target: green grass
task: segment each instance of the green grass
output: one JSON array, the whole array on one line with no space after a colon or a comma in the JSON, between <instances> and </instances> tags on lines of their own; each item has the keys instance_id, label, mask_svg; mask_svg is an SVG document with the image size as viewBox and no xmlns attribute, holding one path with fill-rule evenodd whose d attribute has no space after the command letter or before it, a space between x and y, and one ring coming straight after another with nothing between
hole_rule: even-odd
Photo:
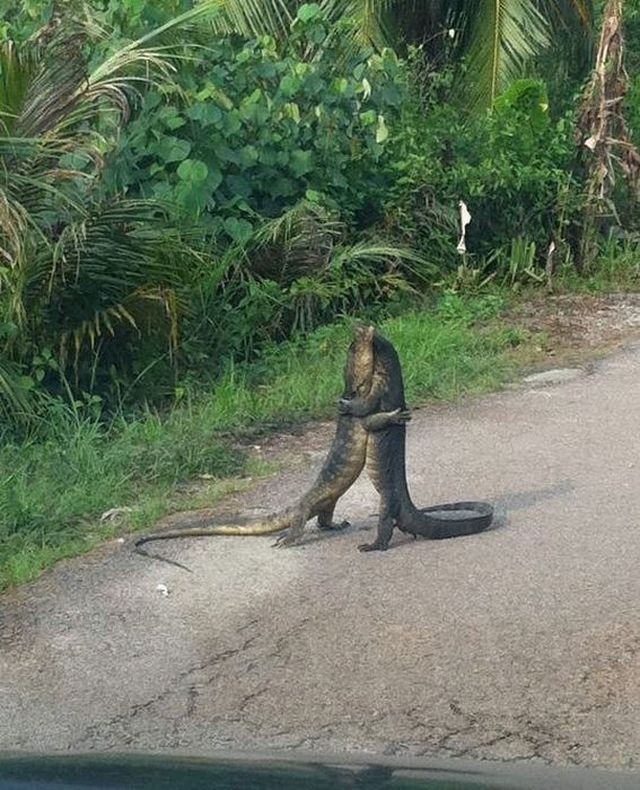
<instances>
[{"instance_id":1,"label":"green grass","mask_svg":"<svg viewBox=\"0 0 640 790\"><path fill-rule=\"evenodd\" d=\"M350 327L346 322L323 328L304 340L292 341L268 348L256 364L229 368L210 393L189 390L169 413L161 417L151 413L130 419L118 418L107 429L95 420L80 417L58 405L51 413L46 439L0 448L0 589L27 581L60 558L79 554L122 530L147 528L168 511L210 504L227 491L244 485L240 476L249 472L245 455L233 447L232 438L246 431L335 414L335 401L340 392L345 352L350 339ZM499 315L506 302L501 294L491 294L470 299L447 294L436 308L421 310L385 321L380 328L396 345L402 360L409 403L428 398L450 399L468 392L480 392L495 388L512 374L511 349L527 339L521 333L500 323ZM126 526L101 524L99 514L113 507L133 507ZM214 478L188 498L178 491L179 484L204 476Z\"/></svg>"},{"instance_id":2,"label":"green grass","mask_svg":"<svg viewBox=\"0 0 640 790\"><path fill-rule=\"evenodd\" d=\"M627 242L613 239L603 245L599 255L590 266L585 276L577 273L574 267L568 266L560 273L556 283L558 290L569 293L602 294L618 291L637 291L640 285L640 251L637 242Z\"/></svg>"}]
</instances>

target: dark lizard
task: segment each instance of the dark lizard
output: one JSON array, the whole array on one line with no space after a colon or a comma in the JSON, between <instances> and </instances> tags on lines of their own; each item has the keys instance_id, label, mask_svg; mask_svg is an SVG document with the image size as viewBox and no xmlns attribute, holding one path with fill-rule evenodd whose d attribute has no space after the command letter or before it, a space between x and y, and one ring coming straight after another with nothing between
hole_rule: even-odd
<instances>
[{"instance_id":1,"label":"dark lizard","mask_svg":"<svg viewBox=\"0 0 640 790\"><path fill-rule=\"evenodd\" d=\"M410 496L406 476L406 425L397 424L368 435L366 464L369 476L380 497L379 515L376 540L372 543L359 545L360 551L387 550L395 525L403 532L432 539L455 537L480 531L476 522L462 520L444 525L415 506ZM340 400L339 407L341 413L355 416L373 411L394 409L407 410L401 366L397 352L391 343L376 332L373 340L375 376L385 383L366 396Z\"/></svg>"},{"instance_id":2,"label":"dark lizard","mask_svg":"<svg viewBox=\"0 0 640 790\"><path fill-rule=\"evenodd\" d=\"M143 555L140 546L151 541L200 536L229 535L245 536L275 533L288 529L288 533L278 541L279 545L290 545L302 535L306 522L317 515L318 528L327 530L347 526L347 522L335 525L332 520L337 501L360 475L365 463L368 432L381 430L392 424L403 424L411 417L407 411L399 408L383 413L373 413L361 407L358 418L338 414L336 433L328 455L314 483L297 503L280 513L243 525L220 524L161 531L143 536L136 541L134 549ZM344 399L369 397L375 403L380 402L387 379L376 374L373 349L374 327L356 327L354 338L349 348L344 373Z\"/></svg>"}]
</instances>

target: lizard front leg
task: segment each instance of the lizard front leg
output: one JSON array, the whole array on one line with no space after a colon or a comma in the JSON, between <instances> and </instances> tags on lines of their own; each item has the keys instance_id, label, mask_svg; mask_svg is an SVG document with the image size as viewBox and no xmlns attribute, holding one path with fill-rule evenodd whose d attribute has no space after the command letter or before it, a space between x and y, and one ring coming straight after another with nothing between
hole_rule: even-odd
<instances>
[{"instance_id":1,"label":"lizard front leg","mask_svg":"<svg viewBox=\"0 0 640 790\"><path fill-rule=\"evenodd\" d=\"M383 430L393 425L398 425L405 424L411 420L411 414L409 410L398 408L394 410L386 412L378 412L362 418L362 424L368 432L373 432Z\"/></svg>"}]
</instances>

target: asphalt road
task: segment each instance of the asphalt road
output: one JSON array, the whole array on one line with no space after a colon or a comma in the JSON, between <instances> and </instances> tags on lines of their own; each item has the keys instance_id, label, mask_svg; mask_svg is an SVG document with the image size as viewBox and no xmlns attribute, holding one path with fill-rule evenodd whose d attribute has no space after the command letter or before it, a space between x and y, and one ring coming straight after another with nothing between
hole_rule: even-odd
<instances>
[{"instance_id":1,"label":"asphalt road","mask_svg":"<svg viewBox=\"0 0 640 790\"><path fill-rule=\"evenodd\" d=\"M310 526L304 546L275 550L269 538L212 538L157 544L158 550L193 567L194 574L131 554L129 548L113 542L92 556L60 564L36 583L0 597L0 749L78 750L165 749L194 752L215 749L275 749L350 750L635 768L640 758L640 489L638 443L640 432L640 346L616 354L571 381L544 386L532 385L451 406L437 406L416 411L408 430L408 469L412 493L418 504L477 498L493 500L499 512L495 528L483 534L441 542L415 541L397 534L388 552L362 555L355 548L375 527L376 495L364 476L340 502L337 515L354 523L346 532L327 535ZM244 505L274 510L291 500L312 477L330 440L331 426L314 427L304 439L291 439L292 451L305 452L303 464L243 496ZM156 589L160 582L169 588L166 596Z\"/></svg>"}]
</instances>

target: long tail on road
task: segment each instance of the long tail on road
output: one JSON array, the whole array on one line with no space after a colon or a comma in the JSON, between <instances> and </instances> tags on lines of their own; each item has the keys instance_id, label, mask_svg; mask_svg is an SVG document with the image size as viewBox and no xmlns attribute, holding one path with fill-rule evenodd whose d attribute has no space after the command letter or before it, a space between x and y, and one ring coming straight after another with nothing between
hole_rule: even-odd
<instances>
[{"instance_id":1,"label":"long tail on road","mask_svg":"<svg viewBox=\"0 0 640 790\"><path fill-rule=\"evenodd\" d=\"M150 533L137 539L134 544L134 551L142 556L154 558L176 566L192 573L191 569L176 561L143 551L141 547L148 542L196 537L221 536L254 536L277 533L286 529L291 525L293 512L289 510L265 519L251 522L245 525L222 524L197 527L189 527Z\"/></svg>"}]
</instances>

